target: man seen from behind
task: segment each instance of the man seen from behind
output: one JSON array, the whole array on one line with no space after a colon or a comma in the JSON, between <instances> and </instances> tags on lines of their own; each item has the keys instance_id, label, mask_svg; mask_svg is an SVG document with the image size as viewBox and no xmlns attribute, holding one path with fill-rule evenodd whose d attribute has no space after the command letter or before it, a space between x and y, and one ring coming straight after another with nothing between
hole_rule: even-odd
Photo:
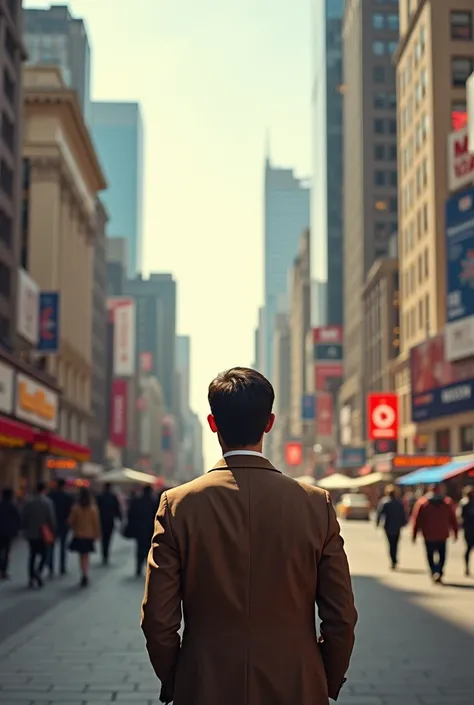
<instances>
[{"instance_id":1,"label":"man seen from behind","mask_svg":"<svg viewBox=\"0 0 474 705\"><path fill-rule=\"evenodd\" d=\"M268 702L280 705L328 705L328 698L337 699L345 679L354 643L354 630L357 619L347 560L336 516L328 494L320 489L294 481L277 470L262 454L263 435L271 430L274 422L273 407L274 395L272 386L258 371L237 367L218 376L210 385L208 397L212 414L207 418L212 431L217 434L223 457L206 475L162 494L148 564L141 623L152 665L162 684L161 701L178 705L261 705ZM321 619L321 638L317 637L315 621L315 602ZM182 613L184 617L184 633L180 638Z\"/></svg>"}]
</instances>

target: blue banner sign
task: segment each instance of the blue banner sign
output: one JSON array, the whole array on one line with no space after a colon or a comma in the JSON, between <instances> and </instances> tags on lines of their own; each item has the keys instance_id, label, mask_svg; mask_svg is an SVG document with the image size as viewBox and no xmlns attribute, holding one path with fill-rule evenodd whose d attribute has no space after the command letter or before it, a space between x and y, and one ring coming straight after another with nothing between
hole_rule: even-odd
<instances>
[{"instance_id":1,"label":"blue banner sign","mask_svg":"<svg viewBox=\"0 0 474 705\"><path fill-rule=\"evenodd\" d=\"M338 343L329 344L314 343L314 360L320 362L342 362L343 358L343 345Z\"/></svg>"},{"instance_id":2,"label":"blue banner sign","mask_svg":"<svg viewBox=\"0 0 474 705\"><path fill-rule=\"evenodd\" d=\"M414 423L418 422L441 417L460 413L470 411L474 408L474 380L459 381L450 385L436 388L426 392L419 394L412 395L412 419Z\"/></svg>"},{"instance_id":3,"label":"blue banner sign","mask_svg":"<svg viewBox=\"0 0 474 705\"><path fill-rule=\"evenodd\" d=\"M316 399L315 395L304 395L302 399L302 413L301 417L303 421L314 421L316 417Z\"/></svg>"},{"instance_id":4,"label":"blue banner sign","mask_svg":"<svg viewBox=\"0 0 474 705\"><path fill-rule=\"evenodd\" d=\"M367 457L365 448L357 447L343 447L338 450L338 467L343 468L360 468L366 464Z\"/></svg>"},{"instance_id":5,"label":"blue banner sign","mask_svg":"<svg viewBox=\"0 0 474 705\"><path fill-rule=\"evenodd\" d=\"M38 350L44 353L58 353L60 344L60 296L58 292L40 292L39 309L39 335Z\"/></svg>"},{"instance_id":6,"label":"blue banner sign","mask_svg":"<svg viewBox=\"0 0 474 705\"><path fill-rule=\"evenodd\" d=\"M447 302L446 319L448 324L465 318L474 314L474 189L471 188L449 199L446 204L446 237L447 287Z\"/></svg>"}]
</instances>

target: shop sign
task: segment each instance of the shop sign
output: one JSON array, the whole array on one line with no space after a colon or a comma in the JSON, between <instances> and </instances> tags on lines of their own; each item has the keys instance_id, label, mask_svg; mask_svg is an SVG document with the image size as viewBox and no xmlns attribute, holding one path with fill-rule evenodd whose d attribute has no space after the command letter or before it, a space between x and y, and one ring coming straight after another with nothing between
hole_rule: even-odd
<instances>
[{"instance_id":1,"label":"shop sign","mask_svg":"<svg viewBox=\"0 0 474 705\"><path fill-rule=\"evenodd\" d=\"M468 129L465 128L449 134L447 139L448 157L447 161L448 165L448 188L451 193L464 187L473 182L474 178L474 156L469 151Z\"/></svg>"},{"instance_id":2,"label":"shop sign","mask_svg":"<svg viewBox=\"0 0 474 705\"><path fill-rule=\"evenodd\" d=\"M285 460L287 465L292 467L296 467L301 465L303 461L303 444L299 441L292 441L286 443L285 448Z\"/></svg>"},{"instance_id":3,"label":"shop sign","mask_svg":"<svg viewBox=\"0 0 474 705\"><path fill-rule=\"evenodd\" d=\"M19 372L16 382L16 398L15 411L17 418L27 422L32 425L52 431L56 430L58 417L58 395L54 392L38 382Z\"/></svg>"},{"instance_id":4,"label":"shop sign","mask_svg":"<svg viewBox=\"0 0 474 705\"><path fill-rule=\"evenodd\" d=\"M360 468L367 462L366 452L365 448L359 447L347 447L342 447L338 450L337 463L338 468Z\"/></svg>"},{"instance_id":5,"label":"shop sign","mask_svg":"<svg viewBox=\"0 0 474 705\"><path fill-rule=\"evenodd\" d=\"M14 374L13 368L0 362L0 412L7 414L11 414L13 410Z\"/></svg>"},{"instance_id":6,"label":"shop sign","mask_svg":"<svg viewBox=\"0 0 474 705\"><path fill-rule=\"evenodd\" d=\"M391 393L369 393L367 397L368 421L368 436L370 441L381 440L392 440L397 438L398 434L398 398L397 394Z\"/></svg>"},{"instance_id":7,"label":"shop sign","mask_svg":"<svg viewBox=\"0 0 474 705\"><path fill-rule=\"evenodd\" d=\"M405 470L406 469L414 469L428 467L438 467L450 463L452 459L451 456L441 455L431 455L419 454L417 455L397 455L393 458L392 463L393 469Z\"/></svg>"}]
</instances>

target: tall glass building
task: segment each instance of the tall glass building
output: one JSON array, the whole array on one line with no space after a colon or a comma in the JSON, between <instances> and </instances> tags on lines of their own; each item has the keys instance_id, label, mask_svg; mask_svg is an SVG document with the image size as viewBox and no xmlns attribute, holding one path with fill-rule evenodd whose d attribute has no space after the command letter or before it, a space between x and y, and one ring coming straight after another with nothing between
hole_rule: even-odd
<instances>
[{"instance_id":1,"label":"tall glass building","mask_svg":"<svg viewBox=\"0 0 474 705\"><path fill-rule=\"evenodd\" d=\"M140 272L142 264L143 196L143 129L139 103L93 102L91 106L91 129L93 140L108 182L108 188L102 198L110 217L106 234L110 237L122 237L127 241L128 251L128 273L131 278Z\"/></svg>"},{"instance_id":2,"label":"tall glass building","mask_svg":"<svg viewBox=\"0 0 474 705\"><path fill-rule=\"evenodd\" d=\"M343 197L342 193L343 177L343 123L342 22L344 10L344 0L313 0L312 26L313 30L312 143L313 174L311 204L312 262L312 276L319 281L327 281L326 298L326 324L343 324Z\"/></svg>"},{"instance_id":3,"label":"tall glass building","mask_svg":"<svg viewBox=\"0 0 474 705\"><path fill-rule=\"evenodd\" d=\"M287 292L289 272L298 253L301 233L309 227L310 195L309 183L297 178L292 170L273 167L267 156L265 167L265 250L264 254L265 266L265 309L264 313L265 349L266 370L260 370L271 378L273 370L273 344L276 316L281 298Z\"/></svg>"}]
</instances>

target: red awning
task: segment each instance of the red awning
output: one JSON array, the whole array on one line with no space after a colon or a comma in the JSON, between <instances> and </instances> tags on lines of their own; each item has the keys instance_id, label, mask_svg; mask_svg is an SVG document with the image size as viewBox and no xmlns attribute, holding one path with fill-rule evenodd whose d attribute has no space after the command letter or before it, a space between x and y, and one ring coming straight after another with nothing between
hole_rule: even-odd
<instances>
[{"instance_id":1,"label":"red awning","mask_svg":"<svg viewBox=\"0 0 474 705\"><path fill-rule=\"evenodd\" d=\"M35 433L35 449L40 452L44 452L61 457L74 459L79 462L87 462L90 457L90 449L82 445L70 442L59 436L47 432Z\"/></svg>"},{"instance_id":2,"label":"red awning","mask_svg":"<svg viewBox=\"0 0 474 705\"><path fill-rule=\"evenodd\" d=\"M17 421L4 417L0 417L0 446L13 448L16 447L23 447L34 442L34 432L33 428Z\"/></svg>"}]
</instances>

